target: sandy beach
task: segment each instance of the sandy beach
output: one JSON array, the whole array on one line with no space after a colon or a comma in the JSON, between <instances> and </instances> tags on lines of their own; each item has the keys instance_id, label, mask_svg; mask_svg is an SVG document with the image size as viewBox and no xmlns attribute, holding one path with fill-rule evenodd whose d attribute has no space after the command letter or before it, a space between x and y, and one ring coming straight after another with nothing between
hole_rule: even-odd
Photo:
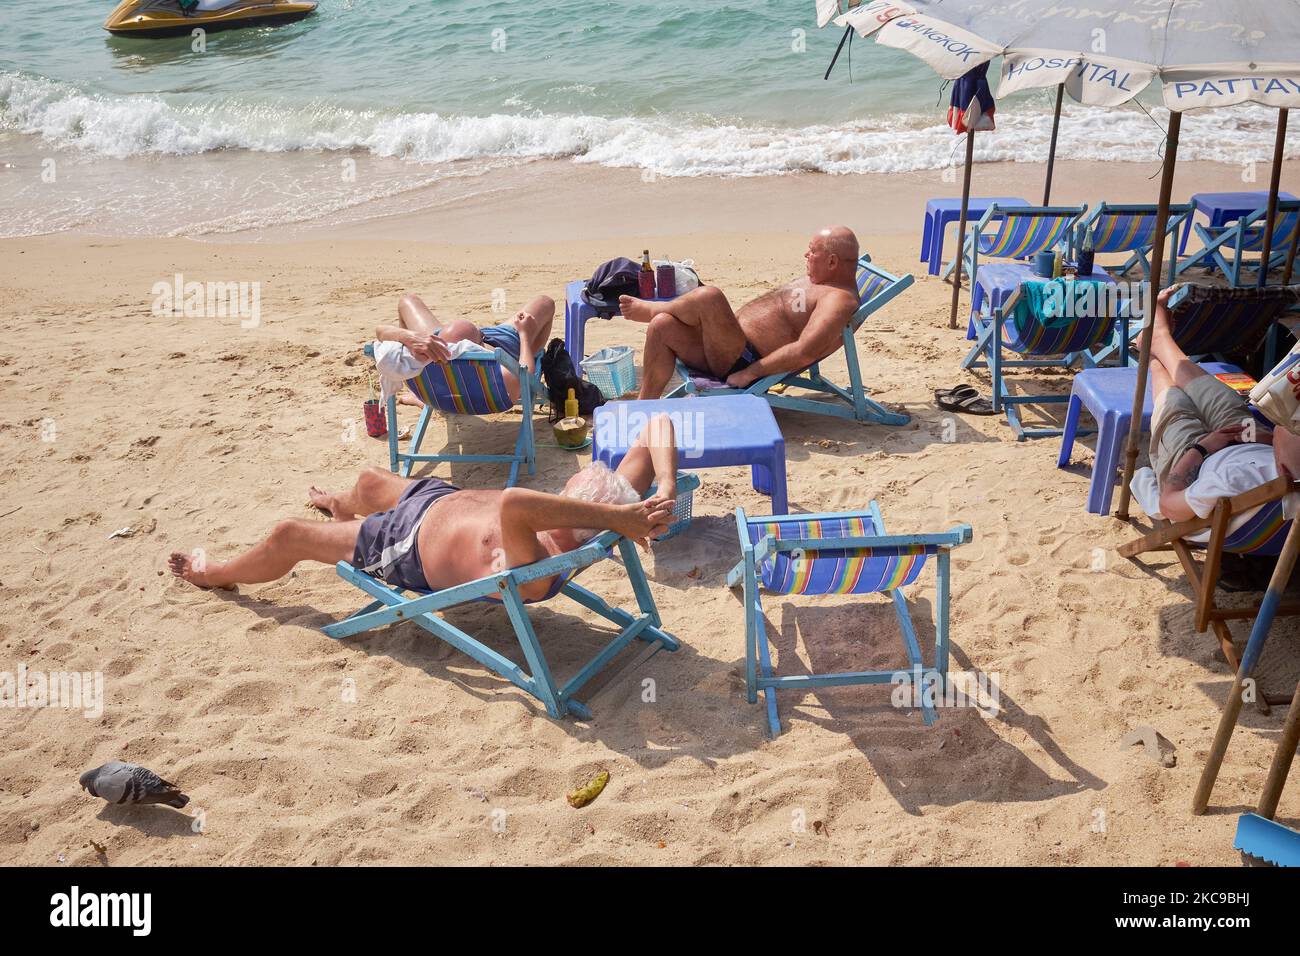
<instances>
[{"instance_id":1,"label":"sandy beach","mask_svg":"<svg viewBox=\"0 0 1300 956\"><path fill-rule=\"evenodd\" d=\"M91 229L0 243L0 409L2 670L102 672L103 714L50 707L8 710L0 723L0 864L732 864L1233 865L1236 815L1255 806L1284 713L1245 709L1207 816L1193 817L1189 805L1231 677L1211 635L1195 633L1189 589L1172 553L1133 564L1114 553L1137 529L1086 513L1091 438L1058 470L1056 438L1018 443L1002 417L954 417L934 406L933 390L969 380L987 394L988 375L961 372L967 339L946 326L949 292L917 259L924 199L961 190L939 173L643 181L637 172L540 161L494 174L493 188L420 210L210 237L122 238ZM512 310L540 291L562 302L564 285L613 255L688 257L736 302L794 277L811 230L842 220L878 263L918 281L863 328L857 339L872 397L911 416L910 425L888 429L781 410L792 511L832 511L879 503L892 531L933 531L970 523L975 540L953 554L952 667L996 680L1001 710L946 709L934 726L890 705L888 689L850 688L781 696L785 734L769 740L762 707L744 701L743 607L724 579L738 555L732 510L769 511L743 468L703 470L691 528L644 558L664 624L684 645L601 689L591 722L549 719L537 701L408 623L338 643L319 630L364 603L328 566L302 565L284 581L222 593L203 592L166 574L167 553L198 548L222 558L258 542L281 517L310 517L307 487L343 488L364 465L387 465L386 442L368 438L360 418L368 368L360 349L404 292L418 292L441 314L491 324L495 289ZM765 603L780 673L892 667L905 661L891 606L881 597L774 600ZM194 802L184 811L106 807L77 788L80 772L114 758L142 763L182 786ZM260 320L155 316L153 287L179 273L188 280L260 282ZM1155 201L1154 164L1059 162L1054 202ZM560 599L536 608L534 622L561 675L589 657L605 632L593 616ZM513 440L513 419L436 421L426 444L495 452ZM1287 692L1300 672L1300 624L1277 624L1260 675L1268 692ZM1041 198L1041 166L980 164L973 192ZM1175 198L1204 190L1255 189L1235 166L1191 162L1179 167ZM450 619L509 655L518 651L500 608L454 610ZM527 487L555 492L586 457L545 445ZM601 562L582 577L585 585L626 604L632 591L617 562ZM586 347L643 343L644 329L619 320L589 323ZM1173 743L1176 765L1166 768L1120 738L1148 724ZM923 644L933 639L934 574L907 588ZM479 464L434 471L468 487L500 487L501 469ZM564 795L602 769L612 775L606 791L586 809L570 809ZM1022 378L1065 394L1070 375L1052 370ZM1296 824L1300 793L1284 793L1279 819ZM1300 162L1289 162L1282 188L1300 181Z\"/></svg>"}]
</instances>

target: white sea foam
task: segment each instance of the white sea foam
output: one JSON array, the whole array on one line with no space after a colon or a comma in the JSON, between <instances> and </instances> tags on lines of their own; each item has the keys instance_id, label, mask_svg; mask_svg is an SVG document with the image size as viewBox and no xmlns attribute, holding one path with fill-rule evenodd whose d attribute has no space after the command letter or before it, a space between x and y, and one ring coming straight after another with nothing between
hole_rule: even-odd
<instances>
[{"instance_id":1,"label":"white sea foam","mask_svg":"<svg viewBox=\"0 0 1300 956\"><path fill-rule=\"evenodd\" d=\"M814 171L837 174L935 169L960 161L960 138L931 114L876 116L853 124L790 127L724 124L695 118L681 121L662 116L613 118L533 113L460 116L435 113L343 109L323 101L292 105L234 97L209 102L173 101L158 95L114 95L85 92L67 84L25 74L0 73L0 128L39 137L46 146L118 158L140 155L187 155L225 149L273 152L304 150L357 150L422 164L486 158L524 159L555 157L615 167L648 168L663 176L759 176ZM1157 160L1164 135L1152 119L1136 108L1106 111L1069 106L1062 119L1058 155L1070 159L1149 162ZM1255 106L1186 116L1179 156L1236 164L1269 159L1273 145L1275 113ZM1050 134L1049 114L1008 108L998 114L998 131L977 136L976 161L1044 161ZM1300 156L1300 146L1292 145L1289 156Z\"/></svg>"}]
</instances>

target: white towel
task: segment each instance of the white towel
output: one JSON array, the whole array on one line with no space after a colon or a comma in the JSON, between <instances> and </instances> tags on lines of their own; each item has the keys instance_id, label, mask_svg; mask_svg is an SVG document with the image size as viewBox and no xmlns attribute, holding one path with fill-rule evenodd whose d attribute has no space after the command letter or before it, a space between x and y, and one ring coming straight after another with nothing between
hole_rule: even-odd
<instances>
[{"instance_id":1,"label":"white towel","mask_svg":"<svg viewBox=\"0 0 1300 956\"><path fill-rule=\"evenodd\" d=\"M402 344L390 341L374 341L373 346L374 361L380 377L381 401L386 404L390 396L398 394L408 380L418 376L428 363L420 361ZM451 359L473 355L490 358L495 354L480 344L465 339L447 344Z\"/></svg>"}]
</instances>

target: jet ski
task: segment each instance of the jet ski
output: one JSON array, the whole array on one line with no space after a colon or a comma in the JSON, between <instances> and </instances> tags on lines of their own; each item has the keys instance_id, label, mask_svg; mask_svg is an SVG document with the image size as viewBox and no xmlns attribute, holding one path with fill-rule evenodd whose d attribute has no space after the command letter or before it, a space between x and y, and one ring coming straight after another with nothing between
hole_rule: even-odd
<instances>
[{"instance_id":1,"label":"jet ski","mask_svg":"<svg viewBox=\"0 0 1300 956\"><path fill-rule=\"evenodd\" d=\"M152 37L189 34L196 28L212 31L250 26L291 22L312 14L318 5L316 0L122 0L105 21L104 28L114 35Z\"/></svg>"}]
</instances>

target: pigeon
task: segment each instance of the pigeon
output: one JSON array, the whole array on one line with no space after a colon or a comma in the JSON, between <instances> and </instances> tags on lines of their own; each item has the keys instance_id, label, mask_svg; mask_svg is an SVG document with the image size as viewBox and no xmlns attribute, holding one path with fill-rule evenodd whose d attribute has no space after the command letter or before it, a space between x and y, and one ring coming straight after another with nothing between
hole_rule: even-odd
<instances>
[{"instance_id":1,"label":"pigeon","mask_svg":"<svg viewBox=\"0 0 1300 956\"><path fill-rule=\"evenodd\" d=\"M175 784L168 782L143 766L113 761L83 773L79 779L80 785L92 795L116 804L165 804L178 809L185 807L190 799Z\"/></svg>"}]
</instances>

